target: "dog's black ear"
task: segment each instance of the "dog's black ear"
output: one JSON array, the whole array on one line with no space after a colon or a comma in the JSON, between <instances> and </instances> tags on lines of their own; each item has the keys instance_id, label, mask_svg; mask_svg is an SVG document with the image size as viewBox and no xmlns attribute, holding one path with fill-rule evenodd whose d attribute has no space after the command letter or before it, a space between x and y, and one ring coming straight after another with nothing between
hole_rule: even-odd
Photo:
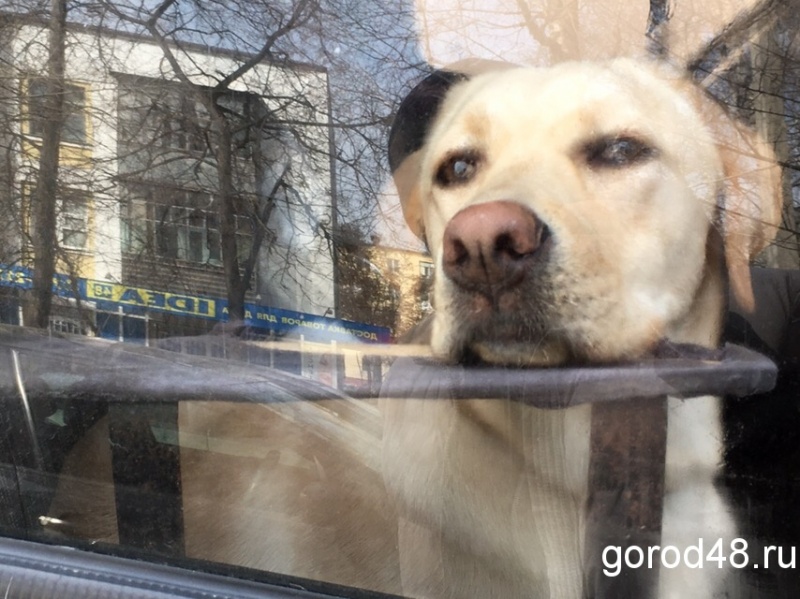
<instances>
[{"instance_id":1,"label":"dog's black ear","mask_svg":"<svg viewBox=\"0 0 800 599\"><path fill-rule=\"evenodd\" d=\"M448 70L437 70L418 83L403 100L399 107L390 132L388 148L388 155L391 171L397 187L405 218L413 232L420 238L424 238L421 209L417 189L419 170L420 150L424 144L429 130L449 90L456 84L469 78L464 73Z\"/></svg>"},{"instance_id":2,"label":"dog's black ear","mask_svg":"<svg viewBox=\"0 0 800 599\"><path fill-rule=\"evenodd\" d=\"M420 81L403 100L399 107L390 132L388 154L390 167L393 174L408 156L421 148L423 144L428 131L437 113L442 102L450 89L455 84L466 79L468 75L446 70L437 70Z\"/></svg>"}]
</instances>

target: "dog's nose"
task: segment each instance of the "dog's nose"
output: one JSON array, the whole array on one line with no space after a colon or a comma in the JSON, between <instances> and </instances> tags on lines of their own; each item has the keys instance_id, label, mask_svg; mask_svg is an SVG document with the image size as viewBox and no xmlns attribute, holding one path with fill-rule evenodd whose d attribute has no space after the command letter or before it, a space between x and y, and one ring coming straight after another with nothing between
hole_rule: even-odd
<instances>
[{"instance_id":1,"label":"dog's nose","mask_svg":"<svg viewBox=\"0 0 800 599\"><path fill-rule=\"evenodd\" d=\"M524 278L529 265L533 262L549 235L547 228L531 210L517 203L509 201L494 201L470 206L457 213L446 226L443 242L443 269L445 274L461 287L490 295L515 286Z\"/></svg>"}]
</instances>

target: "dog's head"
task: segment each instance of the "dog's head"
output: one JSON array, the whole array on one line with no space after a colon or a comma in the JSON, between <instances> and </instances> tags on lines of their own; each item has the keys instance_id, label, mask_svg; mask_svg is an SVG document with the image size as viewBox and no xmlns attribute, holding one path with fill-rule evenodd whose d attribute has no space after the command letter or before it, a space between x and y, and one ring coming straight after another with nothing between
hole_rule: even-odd
<instances>
[{"instance_id":1,"label":"dog's head","mask_svg":"<svg viewBox=\"0 0 800 599\"><path fill-rule=\"evenodd\" d=\"M723 264L727 262L733 289L745 305L751 292L747 270L749 259L772 239L780 215L779 184L771 153L752 134L736 124L690 84L669 69L629 59L600 64L568 63L550 69L502 68L472 76L451 72L434 73L415 89L402 104L390 138L390 161L407 220L414 232L425 239L437 266L431 345L435 354L454 361L470 353L490 362L520 364L557 364L569 361L610 361L641 356L663 339L714 346L723 305Z\"/></svg>"}]
</instances>

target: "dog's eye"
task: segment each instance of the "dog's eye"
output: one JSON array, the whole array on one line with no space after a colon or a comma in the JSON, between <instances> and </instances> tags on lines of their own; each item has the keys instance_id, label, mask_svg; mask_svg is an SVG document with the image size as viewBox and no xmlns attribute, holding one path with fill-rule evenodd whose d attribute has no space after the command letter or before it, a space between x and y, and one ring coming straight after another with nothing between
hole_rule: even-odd
<instances>
[{"instance_id":1,"label":"dog's eye","mask_svg":"<svg viewBox=\"0 0 800 599\"><path fill-rule=\"evenodd\" d=\"M448 187L468 182L474 175L480 162L480 157L477 153L471 152L461 152L449 156L442 162L436 172L435 179L437 184L443 187Z\"/></svg>"},{"instance_id":2,"label":"dog's eye","mask_svg":"<svg viewBox=\"0 0 800 599\"><path fill-rule=\"evenodd\" d=\"M588 164L593 167L625 167L651 158L655 153L655 149L646 143L636 138L623 136L619 137L602 138L592 142L585 147L584 151Z\"/></svg>"}]
</instances>

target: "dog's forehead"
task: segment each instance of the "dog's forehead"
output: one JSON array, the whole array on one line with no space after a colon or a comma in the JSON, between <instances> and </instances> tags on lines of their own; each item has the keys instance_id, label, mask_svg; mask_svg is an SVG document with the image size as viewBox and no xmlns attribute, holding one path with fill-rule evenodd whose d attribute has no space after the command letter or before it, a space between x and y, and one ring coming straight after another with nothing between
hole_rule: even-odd
<instances>
[{"instance_id":1,"label":"dog's forehead","mask_svg":"<svg viewBox=\"0 0 800 599\"><path fill-rule=\"evenodd\" d=\"M570 63L554 68L521 68L480 75L455 87L443 105L431 139L440 139L447 144L449 135L465 135L478 138L484 136L489 128L508 127L513 130L523 127L530 132L568 123L576 133L592 132L599 135L632 126L644 126L659 121L659 113L669 112L669 119L696 118L690 106L666 80L662 73L642 65L616 62L605 64Z\"/></svg>"}]
</instances>

